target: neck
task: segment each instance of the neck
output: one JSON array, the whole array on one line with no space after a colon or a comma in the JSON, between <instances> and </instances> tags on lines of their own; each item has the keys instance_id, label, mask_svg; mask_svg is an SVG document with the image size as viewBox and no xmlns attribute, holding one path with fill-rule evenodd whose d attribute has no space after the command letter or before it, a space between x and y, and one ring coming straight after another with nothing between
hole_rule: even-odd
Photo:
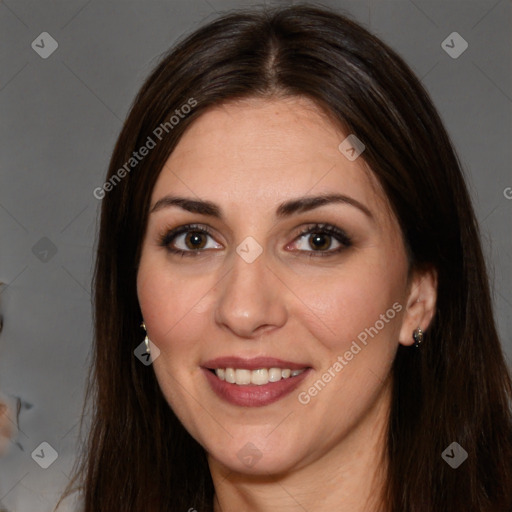
<instances>
[{"instance_id":1,"label":"neck","mask_svg":"<svg viewBox=\"0 0 512 512\"><path fill-rule=\"evenodd\" d=\"M253 512L267 512L273 510L288 512L324 512L329 509L339 512L382 512L386 510L383 499L387 464L386 441L390 396L389 388L363 421L335 447L320 456L312 463L299 469L280 474L252 475L233 472L209 456L209 464L215 489L214 512L230 512L234 510L241 510Z\"/></svg>"}]
</instances>

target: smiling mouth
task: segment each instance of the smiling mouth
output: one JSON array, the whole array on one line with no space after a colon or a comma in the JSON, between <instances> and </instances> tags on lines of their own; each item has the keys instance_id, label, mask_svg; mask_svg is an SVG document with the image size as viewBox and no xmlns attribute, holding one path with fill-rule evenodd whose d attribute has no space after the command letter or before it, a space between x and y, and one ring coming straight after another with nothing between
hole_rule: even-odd
<instances>
[{"instance_id":1,"label":"smiling mouth","mask_svg":"<svg viewBox=\"0 0 512 512\"><path fill-rule=\"evenodd\" d=\"M290 369L273 367L269 368L260 368L255 370L231 368L222 368L210 369L210 371L216 375L218 379L241 386L250 385L264 385L282 380L296 377L304 372L308 368L296 369L292 370Z\"/></svg>"}]
</instances>

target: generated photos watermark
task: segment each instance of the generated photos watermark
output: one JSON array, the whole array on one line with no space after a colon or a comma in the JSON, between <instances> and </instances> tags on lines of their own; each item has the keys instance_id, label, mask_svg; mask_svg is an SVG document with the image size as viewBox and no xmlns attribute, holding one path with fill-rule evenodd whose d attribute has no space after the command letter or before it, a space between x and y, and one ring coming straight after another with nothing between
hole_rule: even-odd
<instances>
[{"instance_id":1,"label":"generated photos watermark","mask_svg":"<svg viewBox=\"0 0 512 512\"><path fill-rule=\"evenodd\" d=\"M100 187L96 187L93 191L93 196L99 200L103 199L107 193L114 189L114 187L136 167L164 137L167 134L185 118L197 104L197 101L191 97L179 109L175 109L174 114L166 121L157 126L147 138L145 142L137 151L133 151L131 157Z\"/></svg>"},{"instance_id":2,"label":"generated photos watermark","mask_svg":"<svg viewBox=\"0 0 512 512\"><path fill-rule=\"evenodd\" d=\"M49 467L57 460L58 456L58 452L47 442L43 442L35 448L31 454L32 459L43 469L47 469Z\"/></svg>"},{"instance_id":3,"label":"generated photos watermark","mask_svg":"<svg viewBox=\"0 0 512 512\"><path fill-rule=\"evenodd\" d=\"M327 384L333 380L349 363L368 343L368 337L373 339L396 315L399 312L403 309L401 303L395 302L385 313L380 315L379 319L375 322L373 326L366 328L357 335L357 341L353 340L349 349L342 355L338 355L337 359L333 363L322 375L316 382L305 391L301 391L298 395L298 400L301 404L306 405L325 388Z\"/></svg>"},{"instance_id":4,"label":"generated photos watermark","mask_svg":"<svg viewBox=\"0 0 512 512\"><path fill-rule=\"evenodd\" d=\"M251 468L261 459L263 455L261 451L252 443L248 442L237 452L237 456L240 461L247 467Z\"/></svg>"},{"instance_id":5,"label":"generated photos watermark","mask_svg":"<svg viewBox=\"0 0 512 512\"><path fill-rule=\"evenodd\" d=\"M468 458L468 454L461 445L456 442L452 442L442 453L441 456L445 462L449 465L454 469L456 469Z\"/></svg>"},{"instance_id":6,"label":"generated photos watermark","mask_svg":"<svg viewBox=\"0 0 512 512\"><path fill-rule=\"evenodd\" d=\"M354 161L365 151L366 147L364 143L354 134L350 134L339 144L338 149L349 161Z\"/></svg>"}]
</instances>

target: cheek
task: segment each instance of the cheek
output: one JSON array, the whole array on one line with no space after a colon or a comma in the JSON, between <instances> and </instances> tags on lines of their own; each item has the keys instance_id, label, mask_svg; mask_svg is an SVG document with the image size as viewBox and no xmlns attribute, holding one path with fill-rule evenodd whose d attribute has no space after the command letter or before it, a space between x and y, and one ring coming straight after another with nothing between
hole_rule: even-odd
<instances>
[{"instance_id":1,"label":"cheek","mask_svg":"<svg viewBox=\"0 0 512 512\"><path fill-rule=\"evenodd\" d=\"M313 280L298 280L294 291L301 300L296 306L303 311L294 313L306 322L306 327L323 345L326 350L338 352L348 350L353 340L366 341L374 339L388 340L393 346L398 339L403 298L404 273L400 262L394 264L369 257L366 261L354 259L354 265L350 264L329 276L318 276Z\"/></svg>"},{"instance_id":2,"label":"cheek","mask_svg":"<svg viewBox=\"0 0 512 512\"><path fill-rule=\"evenodd\" d=\"M353 256L343 264L330 270L314 268L292 273L284 269L281 276L286 285L277 296L288 312L288 329L294 324L301 330L306 330L312 339L319 342L319 349L338 352L347 350L353 340L385 338L393 342L398 338L400 316L395 303L401 304L406 263L398 252L379 246ZM218 283L221 275L216 271L195 273L172 268L160 257L154 256L149 251L142 256L137 279L138 295L142 313L152 340L165 355L189 357L193 351L199 352L202 344L215 327L213 320L216 304L221 298L217 293L223 287ZM319 360L328 355L319 353ZM306 333L297 332L300 338ZM171 363L177 359L168 357Z\"/></svg>"},{"instance_id":3,"label":"cheek","mask_svg":"<svg viewBox=\"0 0 512 512\"><path fill-rule=\"evenodd\" d=\"M205 308L209 301L208 293L214 286L215 280L204 274L200 276L182 275L164 263L150 257L146 258L142 256L137 279L138 298L144 320L152 341L159 347L163 354L173 351L187 349L187 340L200 339L196 334L201 328L205 321Z\"/></svg>"},{"instance_id":4,"label":"cheek","mask_svg":"<svg viewBox=\"0 0 512 512\"><path fill-rule=\"evenodd\" d=\"M196 363L201 355L197 340L203 339L205 315L200 313L202 303L201 299L207 291L203 289L207 283L203 280L193 283L194 279L185 278L175 271L171 271L168 266L150 257L146 259L142 257L137 278L138 299L150 339L160 350L159 356L152 365L158 382L171 408L190 424L194 416L189 409L187 395L182 393L183 386L190 382L192 369L197 370Z\"/></svg>"}]
</instances>

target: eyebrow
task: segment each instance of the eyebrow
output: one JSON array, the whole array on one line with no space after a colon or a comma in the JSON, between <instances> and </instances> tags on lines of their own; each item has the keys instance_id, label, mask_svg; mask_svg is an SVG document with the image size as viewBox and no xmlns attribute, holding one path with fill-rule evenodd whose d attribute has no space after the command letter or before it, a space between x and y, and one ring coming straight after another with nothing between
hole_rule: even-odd
<instances>
[{"instance_id":1,"label":"eyebrow","mask_svg":"<svg viewBox=\"0 0 512 512\"><path fill-rule=\"evenodd\" d=\"M366 206L353 198L342 194L326 194L314 196L306 196L293 199L284 202L279 205L276 211L276 217L281 218L288 217L296 213L300 213L312 210L328 204L346 204L355 207L361 211L372 220L374 220L372 213ZM223 219L222 209L217 205L210 201L167 195L157 201L150 211L151 214L165 208L176 206L190 212L214 217L219 219Z\"/></svg>"}]
</instances>

